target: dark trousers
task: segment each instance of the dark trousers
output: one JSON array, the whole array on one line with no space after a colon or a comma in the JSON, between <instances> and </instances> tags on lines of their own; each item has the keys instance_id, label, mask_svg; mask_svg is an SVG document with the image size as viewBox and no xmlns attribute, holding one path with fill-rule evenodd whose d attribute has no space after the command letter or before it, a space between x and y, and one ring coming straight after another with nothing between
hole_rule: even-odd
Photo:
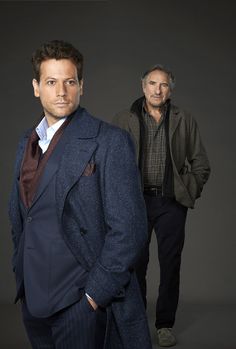
<instances>
[{"instance_id":1,"label":"dark trousers","mask_svg":"<svg viewBox=\"0 0 236 349\"><path fill-rule=\"evenodd\" d=\"M149 260L149 245L150 243L152 230L154 229L156 235L158 247L158 253L160 272L160 278L159 293L157 297L156 310L156 322L155 324L157 329L164 327L171 327L174 325L179 296L180 271L181 259L181 253L184 245L185 227L187 208L178 203L173 199L162 197L155 197L144 195L147 210L149 239L147 244L143 250L136 266L137 277L140 285L141 291L145 306L146 306L146 277L147 267Z\"/></svg>"},{"instance_id":2,"label":"dark trousers","mask_svg":"<svg viewBox=\"0 0 236 349\"><path fill-rule=\"evenodd\" d=\"M86 296L83 296L80 301L66 308L47 318L35 318L30 313L25 302L22 303L22 312L24 324L33 349L102 349L104 342L106 323L106 311L99 308L95 311L88 302Z\"/></svg>"}]
</instances>

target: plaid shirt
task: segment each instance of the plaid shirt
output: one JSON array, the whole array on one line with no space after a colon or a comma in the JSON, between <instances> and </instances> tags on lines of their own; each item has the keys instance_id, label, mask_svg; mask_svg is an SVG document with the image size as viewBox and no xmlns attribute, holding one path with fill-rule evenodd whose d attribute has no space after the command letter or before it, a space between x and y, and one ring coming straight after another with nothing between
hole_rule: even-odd
<instances>
[{"instance_id":1,"label":"plaid shirt","mask_svg":"<svg viewBox=\"0 0 236 349\"><path fill-rule=\"evenodd\" d=\"M165 170L166 154L166 143L165 124L164 122L167 108L164 106L162 115L158 123L146 110L144 103L143 105L142 112L145 132L144 136L143 151L143 155L144 165L143 172L144 186L156 186L161 187L163 182Z\"/></svg>"}]
</instances>

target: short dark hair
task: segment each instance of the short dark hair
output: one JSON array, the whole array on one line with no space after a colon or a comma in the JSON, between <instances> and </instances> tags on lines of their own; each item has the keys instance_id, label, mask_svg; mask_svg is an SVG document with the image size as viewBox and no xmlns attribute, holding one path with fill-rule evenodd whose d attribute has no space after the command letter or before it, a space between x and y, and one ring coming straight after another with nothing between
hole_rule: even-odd
<instances>
[{"instance_id":1,"label":"short dark hair","mask_svg":"<svg viewBox=\"0 0 236 349\"><path fill-rule=\"evenodd\" d=\"M31 61L32 62L35 79L38 81L40 80L40 67L42 62L50 59L54 59L58 60L63 59L68 59L72 61L75 65L77 69L77 74L79 82L82 78L83 68L83 55L71 44L67 42L60 40L55 40L42 44L40 48L39 48L33 53Z\"/></svg>"},{"instance_id":2,"label":"short dark hair","mask_svg":"<svg viewBox=\"0 0 236 349\"><path fill-rule=\"evenodd\" d=\"M144 72L141 78L142 81L145 80L145 79L149 73L150 73L157 70L160 71L161 71L167 74L170 82L170 86L171 90L174 88L175 84L175 78L172 72L168 69L163 66L164 65L158 64L156 64Z\"/></svg>"}]
</instances>

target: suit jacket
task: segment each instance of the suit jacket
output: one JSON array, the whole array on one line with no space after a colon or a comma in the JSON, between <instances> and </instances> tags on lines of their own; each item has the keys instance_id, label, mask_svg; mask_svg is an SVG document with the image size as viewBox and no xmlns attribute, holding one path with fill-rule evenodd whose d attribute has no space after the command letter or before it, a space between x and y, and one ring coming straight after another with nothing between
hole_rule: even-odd
<instances>
[{"instance_id":1,"label":"suit jacket","mask_svg":"<svg viewBox=\"0 0 236 349\"><path fill-rule=\"evenodd\" d=\"M210 172L210 167L207 155L204 147L202 143L198 127L196 122L190 114L171 104L169 123L169 145L174 178L174 192L176 200L186 207L193 208L195 201L201 194L204 185L208 179ZM137 162L139 162L140 146L140 140L143 135L141 135L140 120L137 114L129 110L127 110L117 114L114 118L113 123L117 126L128 131L131 135L135 145Z\"/></svg>"},{"instance_id":2,"label":"suit jacket","mask_svg":"<svg viewBox=\"0 0 236 349\"><path fill-rule=\"evenodd\" d=\"M108 315L108 324L106 348L133 349L141 347L145 349L151 349L151 344L145 312L133 268L139 253L147 239L147 224L145 210L135 158L133 144L128 133L90 116L85 109L79 108L66 130L66 143L59 162L50 164L51 168L50 173L56 176L56 189L57 215L63 227L63 238L79 263L89 272L85 290L95 301L99 306L106 307ZM22 221L19 208L19 201L18 180L23 154L31 129L21 141L18 147L16 159L14 180L9 209L9 213L12 225L12 236L14 245L13 264L13 270L17 261L17 254L22 235ZM44 189L41 187L37 194L38 198Z\"/></svg>"}]
</instances>

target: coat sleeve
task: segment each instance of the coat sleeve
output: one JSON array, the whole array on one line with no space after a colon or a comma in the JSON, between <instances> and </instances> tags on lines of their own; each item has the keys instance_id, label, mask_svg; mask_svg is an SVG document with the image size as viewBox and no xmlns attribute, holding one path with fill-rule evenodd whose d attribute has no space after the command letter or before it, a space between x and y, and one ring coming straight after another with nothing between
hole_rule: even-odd
<instances>
[{"instance_id":1,"label":"coat sleeve","mask_svg":"<svg viewBox=\"0 0 236 349\"><path fill-rule=\"evenodd\" d=\"M104 192L103 196L104 208L104 214L107 231L104 245L100 255L90 272L85 290L100 306L107 306L115 297L123 297L125 294L125 288L130 279L130 273L136 261L140 251L147 240L147 222L145 205L141 189L138 170L135 159L134 146L127 132L118 129L107 148L107 152L104 170Z\"/></svg>"},{"instance_id":2,"label":"coat sleeve","mask_svg":"<svg viewBox=\"0 0 236 349\"><path fill-rule=\"evenodd\" d=\"M11 232L13 244L13 248L12 265L13 271L15 271L17 255L19 242L22 232L22 218L20 213L18 191L18 182L19 172L23 154L24 149L28 135L31 131L31 129L24 134L20 140L17 148L15 164L14 167L13 182L9 199L8 204L8 214L10 219L11 227ZM13 222L15 223L13 228Z\"/></svg>"},{"instance_id":3,"label":"coat sleeve","mask_svg":"<svg viewBox=\"0 0 236 349\"><path fill-rule=\"evenodd\" d=\"M190 116L189 131L189 135L187 151L187 159L191 167L191 172L194 176L198 186L199 190L199 197L204 185L207 181L209 177L210 173L210 166L206 151L202 143L199 130L196 121Z\"/></svg>"}]
</instances>

